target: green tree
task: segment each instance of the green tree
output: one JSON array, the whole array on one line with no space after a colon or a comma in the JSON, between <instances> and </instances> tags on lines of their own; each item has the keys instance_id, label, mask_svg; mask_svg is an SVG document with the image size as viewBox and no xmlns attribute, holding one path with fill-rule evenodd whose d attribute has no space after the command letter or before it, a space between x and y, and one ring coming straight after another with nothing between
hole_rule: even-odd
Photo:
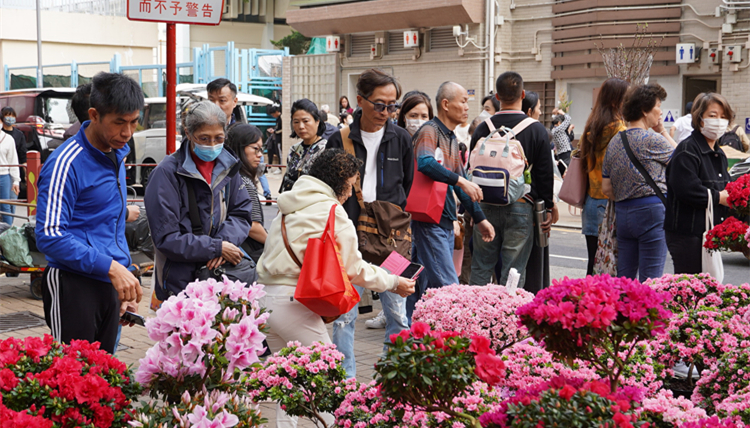
<instances>
[{"instance_id":1,"label":"green tree","mask_svg":"<svg viewBox=\"0 0 750 428\"><path fill-rule=\"evenodd\" d=\"M277 41L270 41L277 48L281 48L288 47L292 55L303 55L308 51L312 39L305 36L298 32L293 30L291 34Z\"/></svg>"}]
</instances>

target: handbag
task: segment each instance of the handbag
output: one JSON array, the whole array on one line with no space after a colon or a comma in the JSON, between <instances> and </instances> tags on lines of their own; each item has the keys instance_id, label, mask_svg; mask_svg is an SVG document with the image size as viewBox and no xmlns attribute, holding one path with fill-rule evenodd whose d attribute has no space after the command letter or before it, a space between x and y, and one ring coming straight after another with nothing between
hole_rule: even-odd
<instances>
[{"instance_id":1,"label":"handbag","mask_svg":"<svg viewBox=\"0 0 750 428\"><path fill-rule=\"evenodd\" d=\"M360 206L360 213L356 226L358 241L358 248L364 260L375 265L380 265L394 251L411 261L412 246L411 215L401 209L398 205L385 201L364 202L361 190L361 182L359 176L353 186L354 193ZM344 148L346 152L356 157L353 142L349 137L349 127L340 131Z\"/></svg>"},{"instance_id":2,"label":"handbag","mask_svg":"<svg viewBox=\"0 0 750 428\"><path fill-rule=\"evenodd\" d=\"M719 282L723 282L724 272L723 263L720 252L711 252L701 244L702 254L702 271L709 274ZM705 231L702 238L702 243L706 243L706 237L708 233L714 226L714 222L713 201L710 188L708 191L708 203L705 216Z\"/></svg>"},{"instance_id":3,"label":"handbag","mask_svg":"<svg viewBox=\"0 0 750 428\"><path fill-rule=\"evenodd\" d=\"M584 171L578 151L575 151L571 156L570 164L565 175L559 194L559 198L571 206L579 208L583 208L585 200L588 183L588 174Z\"/></svg>"},{"instance_id":4,"label":"handbag","mask_svg":"<svg viewBox=\"0 0 750 428\"><path fill-rule=\"evenodd\" d=\"M407 200L405 211L411 214L411 218L417 221L434 224L439 224L441 219L446 199L448 187L447 183L437 182L422 173L418 171L418 167L416 155L412 185Z\"/></svg>"},{"instance_id":5,"label":"handbag","mask_svg":"<svg viewBox=\"0 0 750 428\"><path fill-rule=\"evenodd\" d=\"M599 227L598 242L595 258L594 272L597 274L608 274L611 276L617 276L617 245L616 228L615 203L610 200L607 204L603 220Z\"/></svg>"},{"instance_id":6,"label":"handbag","mask_svg":"<svg viewBox=\"0 0 750 428\"><path fill-rule=\"evenodd\" d=\"M337 317L350 311L360 300L360 296L351 284L335 240L335 215L336 203L331 208L326 226L321 237L308 239L303 265L290 248L285 225L285 215L282 215L281 224L282 237L287 251L295 263L301 269L295 291L294 298L316 314L325 317Z\"/></svg>"},{"instance_id":7,"label":"handbag","mask_svg":"<svg viewBox=\"0 0 750 428\"><path fill-rule=\"evenodd\" d=\"M242 282L246 284L252 284L256 282L258 277L257 273L256 264L241 247L240 249L244 255L241 260L236 266L228 262L214 269L210 269L204 264L197 269L195 275L197 280L205 280L212 278L218 281L222 281L225 274L230 280ZM186 182L188 193L189 214L193 235L204 235L195 193L192 183Z\"/></svg>"}]
</instances>

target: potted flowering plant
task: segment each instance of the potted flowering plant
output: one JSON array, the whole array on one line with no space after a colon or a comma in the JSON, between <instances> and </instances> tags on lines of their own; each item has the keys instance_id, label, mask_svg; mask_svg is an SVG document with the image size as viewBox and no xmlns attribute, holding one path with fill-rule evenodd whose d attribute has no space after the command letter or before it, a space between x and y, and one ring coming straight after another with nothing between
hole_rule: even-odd
<instances>
[{"instance_id":1,"label":"potted flowering plant","mask_svg":"<svg viewBox=\"0 0 750 428\"><path fill-rule=\"evenodd\" d=\"M697 387L691 400L710 412L714 412L719 404L733 395L738 394L750 387L750 378L747 371L750 361L750 349L745 348L740 350L725 353L717 362L704 372L697 383Z\"/></svg>"},{"instance_id":2,"label":"potted flowering plant","mask_svg":"<svg viewBox=\"0 0 750 428\"><path fill-rule=\"evenodd\" d=\"M350 379L345 385L346 395L341 405L335 412L336 420L336 426L344 428L411 428L415 427L426 428L442 427L447 428L461 428L467 426L462 422L456 421L451 415L438 411L429 413L409 406L395 404L382 397L376 381L372 381L366 384L360 384ZM499 403L510 396L507 390L503 388L491 388L487 384L478 381L469 386L464 392L453 400L452 410L457 413L465 413L477 418L489 411L496 411L499 407Z\"/></svg>"},{"instance_id":3,"label":"potted flowering plant","mask_svg":"<svg viewBox=\"0 0 750 428\"><path fill-rule=\"evenodd\" d=\"M714 279L710 274L702 273L697 275L687 274L666 274L658 278L648 279L645 284L650 286L658 292L667 292L671 295L671 299L665 301L666 308L675 313L682 313L696 309L702 305L708 306L713 305L718 305L720 302L716 300L716 294L723 285Z\"/></svg>"},{"instance_id":4,"label":"potted flowering plant","mask_svg":"<svg viewBox=\"0 0 750 428\"><path fill-rule=\"evenodd\" d=\"M410 329L391 336L385 356L376 363L376 380L382 396L393 403L428 413L442 412L469 426L479 427L477 418L465 412L453 410L454 400L461 395L475 382L480 380L492 386L499 384L504 374L504 363L490 347L490 340L481 336L475 336L470 339L455 332L433 331L427 323L415 322Z\"/></svg>"},{"instance_id":5,"label":"potted flowering plant","mask_svg":"<svg viewBox=\"0 0 750 428\"><path fill-rule=\"evenodd\" d=\"M681 396L675 397L671 390L660 390L656 395L644 398L642 405L638 410L640 412L639 421L649 422L651 428L671 428L681 425L686 422L697 422L708 417L704 409L695 406L693 402Z\"/></svg>"},{"instance_id":6,"label":"potted flowering plant","mask_svg":"<svg viewBox=\"0 0 750 428\"><path fill-rule=\"evenodd\" d=\"M660 293L637 281L624 278L613 278L606 274L599 276L590 276L580 279L565 279L553 282L553 286L539 292L532 302L518 309L517 314L534 339L544 343L547 350L567 361L577 358L587 361L608 378L613 392L619 387L620 378L640 340L646 340L664 330L672 313L662 305L670 296L666 293ZM605 363L597 352L607 353L608 358Z\"/></svg>"},{"instance_id":7,"label":"potted flowering plant","mask_svg":"<svg viewBox=\"0 0 750 428\"><path fill-rule=\"evenodd\" d=\"M750 425L750 387L746 387L739 391L728 396L718 404L716 406L717 415L731 420L739 424Z\"/></svg>"},{"instance_id":8,"label":"potted flowering plant","mask_svg":"<svg viewBox=\"0 0 750 428\"><path fill-rule=\"evenodd\" d=\"M130 426L136 428L160 428L181 426L222 428L226 427L245 428L259 427L266 423L265 419L261 418L257 405L253 403L251 397L235 392L225 392L218 390L209 392L205 388L193 397L187 390L182 396L180 401L169 406L164 406L154 402L144 403L134 416L134 420L130 422Z\"/></svg>"},{"instance_id":9,"label":"potted flowering plant","mask_svg":"<svg viewBox=\"0 0 750 428\"><path fill-rule=\"evenodd\" d=\"M177 403L185 391L194 395L206 388L210 390L234 391L239 387L237 383L242 373L248 373L251 365L259 360L259 355L264 349L262 344L265 337L261 330L268 316L260 307L257 300L265 294L262 284L247 286L243 283L230 281L225 278L222 283L212 279L194 282L188 285L184 291L164 301L156 313L156 318L149 319L146 324L150 338L158 342L147 351L136 373L136 380L148 389L154 399L162 395L169 403Z\"/></svg>"},{"instance_id":10,"label":"potted flowering plant","mask_svg":"<svg viewBox=\"0 0 750 428\"><path fill-rule=\"evenodd\" d=\"M131 380L130 370L121 362L99 348L99 344L76 340L67 345L57 343L49 334L42 337L28 337L24 339L9 338L0 342L0 421L3 428L15 426L22 427L63 427L72 426L125 427L130 419L129 409L132 401L140 392L139 386Z\"/></svg>"},{"instance_id":11,"label":"potted flowering plant","mask_svg":"<svg viewBox=\"0 0 750 428\"><path fill-rule=\"evenodd\" d=\"M729 217L725 221L711 229L706 235L706 240L703 246L710 251L733 251L742 252L746 257L750 258L750 248L748 248L748 242L745 238L745 235L748 234L748 224L744 223L733 217Z\"/></svg>"},{"instance_id":12,"label":"potted flowering plant","mask_svg":"<svg viewBox=\"0 0 750 428\"><path fill-rule=\"evenodd\" d=\"M580 380L568 380L558 376L550 381L522 391L503 403L498 411L485 413L480 419L482 426L488 428L526 428L549 427L612 427L633 428L637 421L638 415L631 403L641 401L642 395L638 389L627 387L612 393L608 384L598 381L584 382Z\"/></svg>"},{"instance_id":13,"label":"potted flowering plant","mask_svg":"<svg viewBox=\"0 0 750 428\"><path fill-rule=\"evenodd\" d=\"M436 289L430 289L416 305L413 320L429 324L434 330L449 331L458 331L467 336L483 336L490 340L492 349L499 353L504 349L527 337L528 333L525 327L519 325L516 310L533 299L533 294L521 289L516 290L511 295L504 286L494 285L481 286L459 285L452 285Z\"/></svg>"},{"instance_id":14,"label":"potted flowering plant","mask_svg":"<svg viewBox=\"0 0 750 428\"><path fill-rule=\"evenodd\" d=\"M267 359L261 366L256 366L244 381L246 389L256 401L270 400L277 401L285 412L290 415L308 418L317 426L328 426L321 413L332 413L340 406L345 394L340 384L345 380L346 373L340 363L343 359L343 354L336 350L336 345L317 342L308 347L303 346L298 342L289 342L287 346Z\"/></svg>"},{"instance_id":15,"label":"potted flowering plant","mask_svg":"<svg viewBox=\"0 0 750 428\"><path fill-rule=\"evenodd\" d=\"M736 181L728 183L725 189L728 193L727 202L730 208L736 211L741 218L750 215L750 174L744 174L737 179Z\"/></svg>"}]
</instances>

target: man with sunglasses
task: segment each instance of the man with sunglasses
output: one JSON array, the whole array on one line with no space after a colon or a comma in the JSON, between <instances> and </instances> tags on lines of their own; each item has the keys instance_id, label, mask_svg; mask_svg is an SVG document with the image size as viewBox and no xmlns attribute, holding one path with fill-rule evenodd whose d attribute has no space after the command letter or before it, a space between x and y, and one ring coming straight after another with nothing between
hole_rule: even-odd
<instances>
[{"instance_id":1,"label":"man with sunglasses","mask_svg":"<svg viewBox=\"0 0 750 428\"><path fill-rule=\"evenodd\" d=\"M353 121L350 126L334 133L328 141L327 148L346 149L342 139L342 130L352 142L355 156L364 162L360 172L363 202L386 201L404 208L413 179L414 161L409 132L390 122L390 114L399 109L398 101L401 95L401 87L395 77L376 69L369 69L361 74L357 84L357 103L359 107L353 114ZM353 346L355 322L358 314L358 307L334 321L333 341L345 356L343 364L349 378L354 377L356 373ZM386 292L380 295L386 320L386 338L408 328L405 306L405 299L393 293ZM349 216L356 226L360 213L360 206L357 198L355 194L343 204ZM357 289L361 294L363 289Z\"/></svg>"}]
</instances>

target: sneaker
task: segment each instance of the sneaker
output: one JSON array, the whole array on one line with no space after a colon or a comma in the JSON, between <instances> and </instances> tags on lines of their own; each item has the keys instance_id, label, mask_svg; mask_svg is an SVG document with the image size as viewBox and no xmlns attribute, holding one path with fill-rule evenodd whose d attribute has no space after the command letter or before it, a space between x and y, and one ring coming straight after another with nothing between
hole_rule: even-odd
<instances>
[{"instance_id":1,"label":"sneaker","mask_svg":"<svg viewBox=\"0 0 750 428\"><path fill-rule=\"evenodd\" d=\"M380 311L377 316L369 320L365 321L366 328L371 329L384 329L386 325L386 321L385 316L383 311Z\"/></svg>"},{"instance_id":2,"label":"sneaker","mask_svg":"<svg viewBox=\"0 0 750 428\"><path fill-rule=\"evenodd\" d=\"M282 173L281 169L280 168L274 171L273 170L273 174L277 175Z\"/></svg>"},{"instance_id":3,"label":"sneaker","mask_svg":"<svg viewBox=\"0 0 750 428\"><path fill-rule=\"evenodd\" d=\"M687 366L684 362L680 361L675 364L673 368L674 376L679 379L687 379L689 370L689 366ZM700 375L697 368L693 366L692 377L694 379L699 379Z\"/></svg>"}]
</instances>

